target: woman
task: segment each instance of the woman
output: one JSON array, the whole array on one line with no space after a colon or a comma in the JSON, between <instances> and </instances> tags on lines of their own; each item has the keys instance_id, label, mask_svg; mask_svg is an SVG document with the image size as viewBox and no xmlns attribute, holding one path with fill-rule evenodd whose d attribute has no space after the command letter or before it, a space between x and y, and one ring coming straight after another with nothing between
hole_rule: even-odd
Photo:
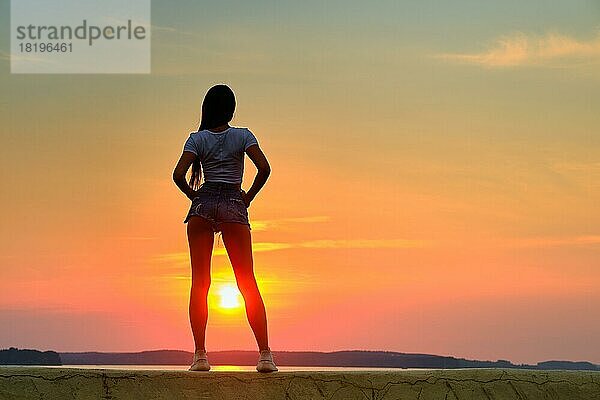
<instances>
[{"instance_id":1,"label":"woman","mask_svg":"<svg viewBox=\"0 0 600 400\"><path fill-rule=\"evenodd\" d=\"M260 372L277 372L268 343L266 311L254 274L250 226L247 209L270 175L270 166L255 137L249 129L230 126L236 105L234 93L227 85L216 85L208 90L203 101L201 123L197 132L191 133L184 146L183 152L173 173L173 180L192 203L186 219L192 270L192 280L189 313L195 344L195 352L191 371L206 371L210 370L205 347L205 333L208 316L207 297L210 284L210 267L215 232L221 232L223 241L234 270L238 287L244 298L247 316L259 347L259 356L256 369ZM248 193L241 189L245 153L253 162L259 170ZM189 185L185 178L190 165L192 169ZM201 170L204 170L204 183L200 185Z\"/></svg>"}]
</instances>

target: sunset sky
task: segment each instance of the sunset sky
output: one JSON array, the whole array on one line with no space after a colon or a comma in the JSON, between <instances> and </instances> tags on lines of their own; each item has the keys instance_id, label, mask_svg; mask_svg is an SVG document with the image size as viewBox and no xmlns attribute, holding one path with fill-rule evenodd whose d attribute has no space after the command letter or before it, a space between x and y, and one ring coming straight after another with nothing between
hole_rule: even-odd
<instances>
[{"instance_id":1,"label":"sunset sky","mask_svg":"<svg viewBox=\"0 0 600 400\"><path fill-rule=\"evenodd\" d=\"M187 136L199 126L201 100L209 86L225 82L235 91L238 107L232 125L251 128L273 167L269 181L250 207L256 275L267 310L271 350L382 350L530 363L553 359L600 361L600 3L596 1L343 1L152 1L152 73L148 75L10 75L9 0L0 0L0 305L0 346L62 351L137 351L153 349L194 349L188 318L190 270L184 220L189 204L170 178ZM220 293L236 285L221 239L215 240L206 347L210 350L258 350L242 306L225 308ZM243 188L248 189L256 171L247 158Z\"/></svg>"}]
</instances>

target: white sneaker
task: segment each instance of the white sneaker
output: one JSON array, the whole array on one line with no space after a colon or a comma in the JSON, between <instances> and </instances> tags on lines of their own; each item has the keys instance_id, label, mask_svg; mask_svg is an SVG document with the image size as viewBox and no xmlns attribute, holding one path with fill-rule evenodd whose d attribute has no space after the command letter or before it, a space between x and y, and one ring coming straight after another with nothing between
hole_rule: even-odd
<instances>
[{"instance_id":1,"label":"white sneaker","mask_svg":"<svg viewBox=\"0 0 600 400\"><path fill-rule=\"evenodd\" d=\"M200 350L194 353L193 363L189 369L189 371L209 371L210 369L210 365L207 358L207 354L206 351Z\"/></svg>"},{"instance_id":2,"label":"white sneaker","mask_svg":"<svg viewBox=\"0 0 600 400\"><path fill-rule=\"evenodd\" d=\"M273 356L270 350L261 350L258 362L256 368L258 372L272 372L279 371L273 361Z\"/></svg>"}]
</instances>

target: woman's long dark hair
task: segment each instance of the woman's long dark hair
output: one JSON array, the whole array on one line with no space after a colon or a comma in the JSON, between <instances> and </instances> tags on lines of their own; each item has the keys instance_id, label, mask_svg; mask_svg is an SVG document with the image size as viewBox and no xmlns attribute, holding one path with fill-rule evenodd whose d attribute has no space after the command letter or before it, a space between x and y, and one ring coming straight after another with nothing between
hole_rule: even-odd
<instances>
[{"instance_id":1,"label":"woman's long dark hair","mask_svg":"<svg viewBox=\"0 0 600 400\"><path fill-rule=\"evenodd\" d=\"M226 85L220 84L212 87L207 91L202 104L202 114L201 121L198 131L214 128L228 123L232 120L236 104L234 92ZM198 156L192 164L192 170L189 183L192 189L197 190L200 185L200 178L201 164Z\"/></svg>"}]
</instances>

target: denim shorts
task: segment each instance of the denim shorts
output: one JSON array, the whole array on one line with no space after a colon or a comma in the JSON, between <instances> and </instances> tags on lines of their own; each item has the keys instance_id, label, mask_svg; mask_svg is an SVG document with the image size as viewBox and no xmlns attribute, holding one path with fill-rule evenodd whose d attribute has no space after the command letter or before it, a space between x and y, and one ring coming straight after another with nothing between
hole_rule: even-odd
<instances>
[{"instance_id":1,"label":"denim shorts","mask_svg":"<svg viewBox=\"0 0 600 400\"><path fill-rule=\"evenodd\" d=\"M221 182L215 182L209 181L203 183L200 187L195 198L193 200L189 211L184 221L186 224L192 216L199 216L204 218L210 222L214 232L221 231L221 223L226 222L240 223L246 225L251 229L248 214L248 210L244 202L242 195L243 192L239 185Z\"/></svg>"}]
</instances>

